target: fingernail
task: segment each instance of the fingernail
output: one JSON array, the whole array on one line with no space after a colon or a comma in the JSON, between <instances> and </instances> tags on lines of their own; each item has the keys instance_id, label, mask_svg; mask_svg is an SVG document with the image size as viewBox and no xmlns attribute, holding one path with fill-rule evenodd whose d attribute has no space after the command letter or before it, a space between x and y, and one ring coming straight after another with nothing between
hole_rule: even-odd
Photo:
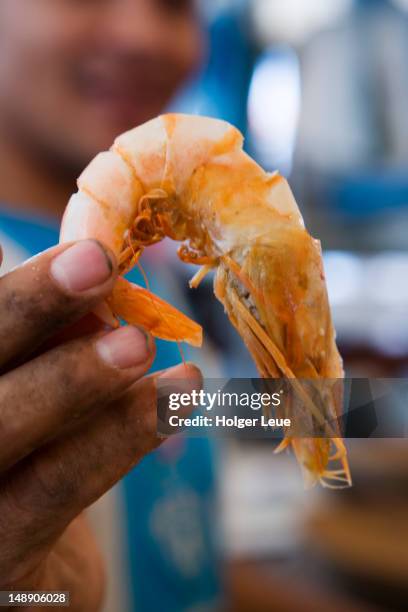
<instances>
[{"instance_id":1,"label":"fingernail","mask_svg":"<svg viewBox=\"0 0 408 612\"><path fill-rule=\"evenodd\" d=\"M178 432L179 428L170 424L169 417L175 413L170 407L170 402L173 395L182 396L186 394L187 397L183 399L183 403L180 407L179 414L185 416L191 413L193 407L190 395L194 391L199 392L203 386L203 380L201 372L195 364L187 364L181 364L165 371L158 377L156 386L157 392L157 412L158 422L157 429L159 436L167 437Z\"/></svg>"},{"instance_id":2,"label":"fingernail","mask_svg":"<svg viewBox=\"0 0 408 612\"><path fill-rule=\"evenodd\" d=\"M99 339L96 344L96 349L103 361L112 367L123 369L134 367L140 365L149 361L152 352L148 336L141 330L135 327L130 326L126 326L118 329Z\"/></svg>"},{"instance_id":3,"label":"fingernail","mask_svg":"<svg viewBox=\"0 0 408 612\"><path fill-rule=\"evenodd\" d=\"M74 292L83 292L99 286L108 280L112 274L113 268L112 262L102 247L97 241L91 240L86 240L75 244L59 255L52 261L50 271L51 275L57 283L66 290Z\"/></svg>"},{"instance_id":4,"label":"fingernail","mask_svg":"<svg viewBox=\"0 0 408 612\"><path fill-rule=\"evenodd\" d=\"M184 364L180 364L174 367L168 369L159 375L159 380L164 382L170 382L174 389L178 390L181 392L188 392L197 388L201 389L203 382L202 374L199 368L195 365L191 363Z\"/></svg>"}]
</instances>

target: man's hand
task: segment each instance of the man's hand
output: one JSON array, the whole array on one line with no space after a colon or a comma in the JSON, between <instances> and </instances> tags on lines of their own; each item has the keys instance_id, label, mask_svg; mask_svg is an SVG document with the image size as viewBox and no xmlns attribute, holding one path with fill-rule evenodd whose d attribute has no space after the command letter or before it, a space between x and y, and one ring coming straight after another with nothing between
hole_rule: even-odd
<instances>
[{"instance_id":1,"label":"man's hand","mask_svg":"<svg viewBox=\"0 0 408 612\"><path fill-rule=\"evenodd\" d=\"M143 378L155 358L152 338L134 327L98 331L63 343L61 331L81 320L112 290L117 273L115 257L95 241L85 241L70 245L59 246L40 255L0 279L0 496L0 590L66 590L71 592L71 610L91 612L99 608L103 592L103 567L98 550L81 512L112 486L146 454L160 443L156 435L156 377L191 379L191 389L201 387L201 376L193 366L182 366L157 375Z\"/></svg>"}]
</instances>

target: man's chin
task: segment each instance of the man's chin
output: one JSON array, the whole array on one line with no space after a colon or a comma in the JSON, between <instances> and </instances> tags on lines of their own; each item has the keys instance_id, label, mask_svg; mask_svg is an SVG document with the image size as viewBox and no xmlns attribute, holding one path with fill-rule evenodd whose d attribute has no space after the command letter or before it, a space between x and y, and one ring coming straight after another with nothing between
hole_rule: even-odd
<instances>
[{"instance_id":1,"label":"man's chin","mask_svg":"<svg viewBox=\"0 0 408 612\"><path fill-rule=\"evenodd\" d=\"M113 101L106 101L96 106L92 113L92 117L95 122L96 118L97 127L106 133L115 136L147 121L158 115L162 111L164 104L150 103L133 102L130 100L115 100Z\"/></svg>"},{"instance_id":2,"label":"man's chin","mask_svg":"<svg viewBox=\"0 0 408 612\"><path fill-rule=\"evenodd\" d=\"M102 118L98 124L92 126L88 125L86 129L84 129L78 132L84 136L78 143L79 148L82 149L83 155L88 159L92 158L98 153L109 149L112 145L117 136L142 124L160 114L160 111L147 113L134 114L130 117L123 117L108 121Z\"/></svg>"},{"instance_id":3,"label":"man's chin","mask_svg":"<svg viewBox=\"0 0 408 612\"><path fill-rule=\"evenodd\" d=\"M58 133L60 146L56 146L55 138L54 146L48 147L49 152L54 151L53 162L58 164L62 171L66 169L69 174L77 176L84 168L99 152L109 150L117 136L157 116L163 110L159 107L154 109L150 108L136 108L131 114L128 110L122 114L117 112L97 112L77 115L75 120L68 125L65 123L63 131ZM49 144L54 140L50 137Z\"/></svg>"}]
</instances>

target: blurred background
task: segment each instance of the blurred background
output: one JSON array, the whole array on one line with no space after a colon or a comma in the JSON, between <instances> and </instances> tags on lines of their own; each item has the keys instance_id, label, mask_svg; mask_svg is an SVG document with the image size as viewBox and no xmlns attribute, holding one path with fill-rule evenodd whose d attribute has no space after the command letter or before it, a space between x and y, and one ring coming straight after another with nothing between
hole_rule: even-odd
<instances>
[{"instance_id":1,"label":"blurred background","mask_svg":"<svg viewBox=\"0 0 408 612\"><path fill-rule=\"evenodd\" d=\"M289 180L310 232L322 241L329 292L342 355L348 377L406 377L408 363L408 4L405 0L271 0L225 1L205 3L210 49L204 69L175 102L176 109L223 118L237 125L245 134L247 151L268 170L279 169ZM223 449L224 459L220 479L222 494L226 554L234 561L244 591L252 573L252 609L261 602L265 609L353 609L408 610L408 445L403 439L348 440L354 485L350 491L304 491L292 458L272 455L269 444L238 442ZM229 376L249 375L252 367L233 332L226 332L219 305L206 299L206 291L211 292L210 282L189 298L218 351L222 351ZM280 602L276 583L295 595ZM246 594L236 607L251 610ZM406 414L407 400L404 395L399 409Z\"/></svg>"},{"instance_id":2,"label":"blurred background","mask_svg":"<svg viewBox=\"0 0 408 612\"><path fill-rule=\"evenodd\" d=\"M408 365L408 0L204 0L197 2L198 24L192 15L195 0L1 0L0 11L0 198L7 206L0 214L0 239L5 251L3 270L58 241L59 218L82 166L102 148L109 146L114 135L157 114L186 74L190 75L166 109L221 118L230 121L244 133L246 150L269 171L277 169L289 179L309 231L322 242L331 305L347 375L362 379L407 377ZM105 612L206 612L225 609L251 612L408 611L408 445L402 437L347 440L354 485L349 491L306 490L292 454L273 455L273 446L264 441L217 441L217 448L209 448L204 439L165 445L142 462L102 505L92 510L94 523L109 562L109 587ZM164 243L148 251L144 264L154 290L201 322L207 343L202 353L186 355L197 360L207 377L255 377L254 365L213 296L211 276L195 291L187 289L193 270L178 261L171 243ZM157 368L180 359L177 349L159 344ZM407 397L401 393L391 414L407 414ZM31 201L30 219L20 215L21 204ZM25 148L21 158L15 153L22 142Z\"/></svg>"}]
</instances>

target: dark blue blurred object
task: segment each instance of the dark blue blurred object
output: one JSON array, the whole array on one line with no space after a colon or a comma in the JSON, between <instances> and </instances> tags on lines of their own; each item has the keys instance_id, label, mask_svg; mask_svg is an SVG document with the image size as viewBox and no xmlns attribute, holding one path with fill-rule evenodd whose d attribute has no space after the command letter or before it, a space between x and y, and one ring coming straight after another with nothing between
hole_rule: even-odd
<instances>
[{"instance_id":1,"label":"dark blue blurred object","mask_svg":"<svg viewBox=\"0 0 408 612\"><path fill-rule=\"evenodd\" d=\"M334 213L340 212L345 216L352 217L356 219L374 215L386 209L390 212L408 206L408 178L407 173L385 173L370 171L362 171L353 175L332 177L326 193L328 201L332 203Z\"/></svg>"},{"instance_id":2,"label":"dark blue blurred object","mask_svg":"<svg viewBox=\"0 0 408 612\"><path fill-rule=\"evenodd\" d=\"M208 33L209 43L209 53L206 63L198 77L183 92L174 102L175 108L182 112L188 112L220 118L230 122L245 134L247 127L247 100L250 81L253 71L254 64L257 54L242 21L242 16L234 11L228 11L219 15L209 27Z\"/></svg>"}]
</instances>

